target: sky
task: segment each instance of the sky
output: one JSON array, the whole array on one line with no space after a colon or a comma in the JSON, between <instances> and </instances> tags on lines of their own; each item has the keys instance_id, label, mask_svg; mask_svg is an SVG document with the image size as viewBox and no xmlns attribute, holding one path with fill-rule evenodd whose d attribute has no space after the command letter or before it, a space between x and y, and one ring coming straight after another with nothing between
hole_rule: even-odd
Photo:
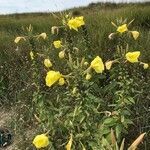
<instances>
[{"instance_id":1,"label":"sky","mask_svg":"<svg viewBox=\"0 0 150 150\"><path fill-rule=\"evenodd\" d=\"M0 14L16 13L31 12L46 12L59 11L64 10L70 8L82 6L84 6L88 5L88 4L93 2L112 1L118 3L116 2L125 1L131 2L144 1L150 1L148 0L0 0Z\"/></svg>"}]
</instances>

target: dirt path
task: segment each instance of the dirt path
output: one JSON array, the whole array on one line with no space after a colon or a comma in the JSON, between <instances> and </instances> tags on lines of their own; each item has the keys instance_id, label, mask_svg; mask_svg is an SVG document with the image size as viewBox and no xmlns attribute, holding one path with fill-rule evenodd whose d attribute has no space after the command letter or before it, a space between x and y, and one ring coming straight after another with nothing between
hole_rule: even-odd
<instances>
[{"instance_id":1,"label":"dirt path","mask_svg":"<svg viewBox=\"0 0 150 150\"><path fill-rule=\"evenodd\" d=\"M10 110L5 110L2 108L0 108L0 128L3 127L1 128L9 126L8 124L9 120L10 122L12 118L15 114L14 111ZM15 150L15 145L16 145L14 140L13 144L12 144L6 148L0 148L0 150Z\"/></svg>"}]
</instances>

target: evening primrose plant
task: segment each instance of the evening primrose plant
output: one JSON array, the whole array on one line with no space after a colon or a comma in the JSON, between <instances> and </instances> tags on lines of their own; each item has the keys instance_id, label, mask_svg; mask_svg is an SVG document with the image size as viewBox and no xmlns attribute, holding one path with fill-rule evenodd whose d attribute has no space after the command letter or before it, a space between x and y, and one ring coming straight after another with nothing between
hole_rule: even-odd
<instances>
[{"instance_id":1,"label":"evening primrose plant","mask_svg":"<svg viewBox=\"0 0 150 150\"><path fill-rule=\"evenodd\" d=\"M62 27L52 27L52 34L50 35L43 33L36 35L32 35L33 26L29 26L28 30L28 35L16 37L14 42L17 44L22 41L29 42L31 46L31 50L29 54L31 58L31 64L33 68L33 82L36 86L35 91L33 94L33 103L32 108L34 112L33 116L37 122L38 125L43 133L38 133L33 140L33 145L37 148L50 148L54 150L62 149L71 150L81 149L82 150L90 149L95 150L102 149L110 149L105 146L111 147L111 149L116 149L112 145L112 130L114 131L114 135L116 138L116 144L121 143L123 137L128 131L128 127L133 124L131 110L132 107L136 102L133 91L134 85L134 81L129 73L129 67L135 67L142 64L144 69L148 69L149 65L141 60L141 51L130 51L129 45L123 39L124 34L131 34L135 40L139 37L139 31L130 31L128 26L132 23L132 21L128 24L124 23L120 25L113 24L116 28L116 32L109 35L109 39L112 40L112 36L117 36L121 39L116 47L113 59L108 60L104 60L99 54L95 55L90 54L87 52L82 54L82 51L88 51L87 47L84 49L79 49L76 45L78 44L71 40L71 36L74 32L79 33L86 25L85 18L82 16L78 16L74 17L70 14L64 16L62 20ZM52 41L49 45L45 45L40 51L34 44L40 40ZM60 29L64 28L64 37L57 37ZM44 134L47 130L49 134ZM78 33L74 35L78 37ZM32 43L34 39L36 42Z\"/></svg>"},{"instance_id":2,"label":"evening primrose plant","mask_svg":"<svg viewBox=\"0 0 150 150\"><path fill-rule=\"evenodd\" d=\"M112 33L109 35L109 39L111 39L115 37L113 36L118 36L118 38L120 41L120 42L122 41L127 44L126 42L127 40L127 36L130 37L128 36L132 36L134 40L137 40L140 35L141 34L137 31L129 29L132 27L130 27L134 20L133 20L128 23L127 24L127 19L123 20L122 18L120 19L119 19L115 22L117 23L111 22L111 24L116 28L116 32ZM124 43L119 43L122 44Z\"/></svg>"}]
</instances>

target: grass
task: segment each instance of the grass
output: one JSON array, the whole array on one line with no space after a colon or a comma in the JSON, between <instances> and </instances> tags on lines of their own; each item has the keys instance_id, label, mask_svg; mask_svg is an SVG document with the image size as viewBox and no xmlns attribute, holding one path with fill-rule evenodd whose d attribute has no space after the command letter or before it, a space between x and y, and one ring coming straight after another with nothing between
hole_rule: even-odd
<instances>
[{"instance_id":1,"label":"grass","mask_svg":"<svg viewBox=\"0 0 150 150\"><path fill-rule=\"evenodd\" d=\"M147 47L149 47L148 42L149 37L149 33L147 33L150 26L149 21L150 23L150 20L149 3L144 5L137 4L125 6L119 6L114 8L112 7L102 7L101 5L97 5L91 7L85 8L77 8L69 11L76 13L82 14L86 19L87 29L89 33L90 40L92 44L91 47L93 49L97 52L97 51L101 51L108 48L109 47L108 42L109 42L107 37L110 32L115 31L115 28L109 22L114 21L118 18L128 19L128 21L135 19L133 26L136 28L134 29L140 30L141 34L141 37L137 44L138 45L132 45L134 50L135 49L139 48L140 50L148 52L146 51ZM0 49L9 49L10 51L11 46L13 51L15 47L15 46L13 42L14 38L18 35L23 35L22 28L27 26L30 24L32 24L34 28L35 33L40 33L44 31L45 32L49 34L50 34L51 27L55 25L59 25L61 22L54 18L52 14L36 13L38 14L17 14L5 16L0 16ZM148 60L149 60L148 56L150 56L148 54L144 56ZM138 46L140 42L140 47L138 47Z\"/></svg>"},{"instance_id":2,"label":"grass","mask_svg":"<svg viewBox=\"0 0 150 150\"><path fill-rule=\"evenodd\" d=\"M26 58L24 54L28 54L29 50L27 46L23 45L18 49L14 42L14 38L19 35L24 35L23 27L29 26L29 24L32 24L35 33L40 33L45 32L50 35L52 26L61 24L61 22L51 14L39 13L30 13L28 14L17 14L0 16L0 70L0 105L8 107L10 106L17 107L17 111L22 114L23 125L26 121L26 124L32 122L32 117L27 117L26 119L25 113L30 111L31 115L32 116L32 110L29 110L25 105L30 105L31 96L33 92L33 87L29 85L30 80L29 63ZM111 21L116 22L116 19L126 19L130 21L135 18L133 25L134 29L140 31L140 37L135 44L134 40L128 41L130 44L130 51L140 50L143 58L147 63L150 62L150 41L150 3L142 4L118 4L120 5L104 4L91 4L87 7L75 8L65 12L71 12L76 15L77 14L84 15L86 22L86 30L88 34L85 37L88 41L87 45L91 52L96 55L99 54L106 60L111 57L112 52L115 48L115 43L109 41L108 36L111 32L115 32L116 29L111 25ZM136 133L143 132L147 132L147 139L150 139L150 129L149 125L150 121L150 113L149 109L150 101L149 86L150 80L148 79L144 82L142 82L146 79L141 78L141 73L139 79L141 79L137 85L137 91L141 90L141 94L138 99L133 111L135 125L133 130L131 127L131 133L134 133L134 129L136 128L135 138ZM143 149L147 150L150 146L150 141L146 139L143 145ZM81 50L83 46L80 43L76 46ZM14 122L13 126L20 126L15 124L18 122ZM24 130L29 126L23 126ZM130 141L128 138L129 134L126 139ZM61 15L58 12L57 15ZM137 115L134 115L135 111Z\"/></svg>"}]
</instances>

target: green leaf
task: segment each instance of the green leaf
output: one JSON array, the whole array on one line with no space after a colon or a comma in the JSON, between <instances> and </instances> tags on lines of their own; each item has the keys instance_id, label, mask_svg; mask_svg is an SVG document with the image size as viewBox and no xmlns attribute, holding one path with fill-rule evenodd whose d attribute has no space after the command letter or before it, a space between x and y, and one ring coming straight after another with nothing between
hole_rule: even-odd
<instances>
[{"instance_id":1,"label":"green leaf","mask_svg":"<svg viewBox=\"0 0 150 150\"><path fill-rule=\"evenodd\" d=\"M128 98L128 99L131 103L135 104L135 100L131 97Z\"/></svg>"},{"instance_id":2,"label":"green leaf","mask_svg":"<svg viewBox=\"0 0 150 150\"><path fill-rule=\"evenodd\" d=\"M122 125L120 125L118 124L115 129L116 134L116 138L119 139L122 131Z\"/></svg>"},{"instance_id":3,"label":"green leaf","mask_svg":"<svg viewBox=\"0 0 150 150\"><path fill-rule=\"evenodd\" d=\"M114 118L106 118L103 123L106 125L111 126L113 126L116 122L117 120Z\"/></svg>"},{"instance_id":4,"label":"green leaf","mask_svg":"<svg viewBox=\"0 0 150 150\"><path fill-rule=\"evenodd\" d=\"M110 129L106 127L104 127L104 129L103 127L101 131L102 135L106 135L106 134L110 133Z\"/></svg>"}]
</instances>

